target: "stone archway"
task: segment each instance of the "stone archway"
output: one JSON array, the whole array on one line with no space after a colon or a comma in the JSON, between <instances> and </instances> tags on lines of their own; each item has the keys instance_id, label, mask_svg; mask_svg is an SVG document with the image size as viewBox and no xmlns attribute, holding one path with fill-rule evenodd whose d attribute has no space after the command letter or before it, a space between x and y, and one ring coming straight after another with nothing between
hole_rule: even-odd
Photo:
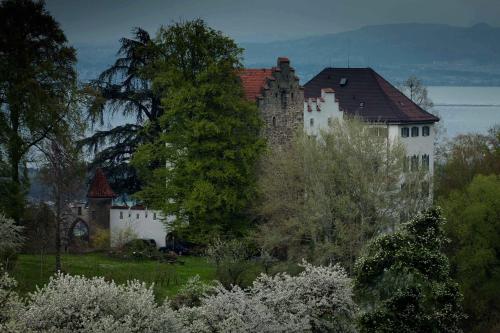
<instances>
[{"instance_id":1,"label":"stone archway","mask_svg":"<svg viewBox=\"0 0 500 333\"><path fill-rule=\"evenodd\" d=\"M71 225L68 231L69 248L73 250L80 250L88 248L90 239L90 230L88 224L82 218L77 218Z\"/></svg>"}]
</instances>

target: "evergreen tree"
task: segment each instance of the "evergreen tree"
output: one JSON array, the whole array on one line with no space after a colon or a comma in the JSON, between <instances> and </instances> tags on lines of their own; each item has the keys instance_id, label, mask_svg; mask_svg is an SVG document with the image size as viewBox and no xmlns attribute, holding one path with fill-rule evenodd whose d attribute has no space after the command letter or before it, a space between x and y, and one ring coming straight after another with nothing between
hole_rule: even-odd
<instances>
[{"instance_id":1,"label":"evergreen tree","mask_svg":"<svg viewBox=\"0 0 500 333\"><path fill-rule=\"evenodd\" d=\"M359 259L356 266L355 287L360 298L363 311L360 318L360 332L460 332L459 323L464 318L460 304L462 298L457 285L451 280L448 259L441 251L447 240L442 229L444 221L438 209L429 209L402 226L398 231L378 237L369 245L364 256Z\"/></svg>"},{"instance_id":2,"label":"evergreen tree","mask_svg":"<svg viewBox=\"0 0 500 333\"><path fill-rule=\"evenodd\" d=\"M27 186L26 167L26 155L50 134L54 132L65 112L64 107L68 89L74 87L76 80L74 65L76 60L74 49L68 46L65 35L53 17L45 10L43 2L34 2L30 0L7 0L0 3L0 154L4 154L9 167L8 173L9 181L3 181L2 205L8 215L19 221L23 211L25 190Z\"/></svg>"},{"instance_id":3,"label":"evergreen tree","mask_svg":"<svg viewBox=\"0 0 500 333\"><path fill-rule=\"evenodd\" d=\"M158 119L163 113L159 93L151 88L154 75L153 65L159 56L157 46L147 31L136 27L133 39L125 38L120 39L121 46L118 52L118 58L112 66L101 73L99 77L88 85L88 91L93 96L89 110L89 117L93 125L104 124L105 115L113 115L120 113L128 119L134 118L135 122L116 126L108 130L99 130L81 142L90 150L96 153L91 166L99 166L105 169L112 187L116 193L124 194L132 194L140 189L141 183L134 168L129 163L132 156L140 144L154 141L160 130Z\"/></svg>"},{"instance_id":4,"label":"evergreen tree","mask_svg":"<svg viewBox=\"0 0 500 333\"><path fill-rule=\"evenodd\" d=\"M241 51L233 41L205 25L202 20L175 24L160 31L158 40L162 48L162 61L158 64L159 72L154 86L161 91L164 114L159 120L164 131L155 143L141 145L134 157L134 163L147 184L137 196L154 207L163 209L166 215L174 215L176 219L176 230L190 240L205 242L216 234L238 233L246 223L244 212L254 195L254 165L264 144L259 136L261 122L256 106L244 99L237 72L241 66L239 59ZM151 165L157 165L151 172Z\"/></svg>"}]
</instances>

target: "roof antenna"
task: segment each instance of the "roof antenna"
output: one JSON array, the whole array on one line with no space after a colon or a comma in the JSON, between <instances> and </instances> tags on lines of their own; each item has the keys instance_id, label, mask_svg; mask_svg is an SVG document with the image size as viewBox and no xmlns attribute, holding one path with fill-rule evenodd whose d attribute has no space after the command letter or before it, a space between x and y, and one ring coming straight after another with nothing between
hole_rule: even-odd
<instances>
[{"instance_id":1,"label":"roof antenna","mask_svg":"<svg viewBox=\"0 0 500 333\"><path fill-rule=\"evenodd\" d=\"M349 39L348 44L348 48L347 63L347 67L350 68L350 46L351 42Z\"/></svg>"}]
</instances>

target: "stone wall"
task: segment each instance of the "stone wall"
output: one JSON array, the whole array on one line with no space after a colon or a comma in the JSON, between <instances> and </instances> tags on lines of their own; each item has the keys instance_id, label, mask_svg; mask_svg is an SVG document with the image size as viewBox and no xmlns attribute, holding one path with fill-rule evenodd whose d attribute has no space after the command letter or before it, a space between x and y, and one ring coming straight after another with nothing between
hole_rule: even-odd
<instances>
[{"instance_id":1,"label":"stone wall","mask_svg":"<svg viewBox=\"0 0 500 333\"><path fill-rule=\"evenodd\" d=\"M268 79L261 96L257 100L257 104L261 112L262 118L264 122L263 134L267 141L269 147L276 146L285 145L291 142L295 133L303 128L303 119L304 97L303 89L299 83L299 78L295 75L295 71L290 65L290 61L286 58L278 58L278 62L277 67L273 68L272 74L272 78Z\"/></svg>"}]
</instances>

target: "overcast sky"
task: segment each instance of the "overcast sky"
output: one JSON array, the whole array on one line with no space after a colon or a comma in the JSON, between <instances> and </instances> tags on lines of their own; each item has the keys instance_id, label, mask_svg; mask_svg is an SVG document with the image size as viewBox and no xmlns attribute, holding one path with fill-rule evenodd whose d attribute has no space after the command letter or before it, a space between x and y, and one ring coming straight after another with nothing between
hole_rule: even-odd
<instances>
[{"instance_id":1,"label":"overcast sky","mask_svg":"<svg viewBox=\"0 0 500 333\"><path fill-rule=\"evenodd\" d=\"M277 40L344 31L359 28L366 25L415 22L426 23L441 23L462 26L469 26L480 22L484 22L494 26L500 26L500 0L46 0L47 8L61 25L71 43L100 43L115 42L121 37L128 35L132 27L139 26L155 33L159 26L180 20L200 17L206 20L209 25L224 32L240 42Z\"/></svg>"}]
</instances>

